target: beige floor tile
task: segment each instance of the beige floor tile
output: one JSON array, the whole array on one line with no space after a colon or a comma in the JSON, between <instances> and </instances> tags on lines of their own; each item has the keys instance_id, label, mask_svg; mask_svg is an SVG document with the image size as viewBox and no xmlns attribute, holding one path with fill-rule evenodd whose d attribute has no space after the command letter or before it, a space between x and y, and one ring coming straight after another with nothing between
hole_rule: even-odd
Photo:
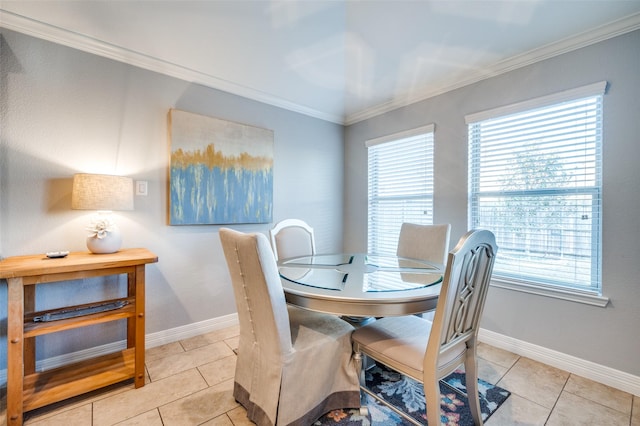
<instances>
[{"instance_id":1,"label":"beige floor tile","mask_svg":"<svg viewBox=\"0 0 640 426\"><path fill-rule=\"evenodd\" d=\"M633 406L632 411L632 417L631 426L640 426L640 397L638 396L634 396Z\"/></svg>"},{"instance_id":2,"label":"beige floor tile","mask_svg":"<svg viewBox=\"0 0 640 426\"><path fill-rule=\"evenodd\" d=\"M569 379L563 391L568 392L616 410L624 414L630 415L633 401L633 396L628 393L593 381L573 374L569 378Z\"/></svg>"},{"instance_id":3,"label":"beige floor tile","mask_svg":"<svg viewBox=\"0 0 640 426\"><path fill-rule=\"evenodd\" d=\"M557 400L569 376L569 373L541 363L522 357L520 357L516 363L497 384L497 385L531 401L548 408L552 408Z\"/></svg>"},{"instance_id":4,"label":"beige floor tile","mask_svg":"<svg viewBox=\"0 0 640 426\"><path fill-rule=\"evenodd\" d=\"M224 341L231 349L235 351L238 349L239 345L239 336L228 339L225 339Z\"/></svg>"},{"instance_id":5,"label":"beige floor tile","mask_svg":"<svg viewBox=\"0 0 640 426\"><path fill-rule=\"evenodd\" d=\"M25 413L24 418L25 423L28 421L40 421L51 417L58 416L67 411L76 409L85 406L90 406L93 402L134 389L133 380L130 380L119 383L74 397L33 410Z\"/></svg>"},{"instance_id":6,"label":"beige floor tile","mask_svg":"<svg viewBox=\"0 0 640 426\"><path fill-rule=\"evenodd\" d=\"M202 422L201 426L233 426L233 424L229 417L225 414L203 423Z\"/></svg>"},{"instance_id":7,"label":"beige floor tile","mask_svg":"<svg viewBox=\"0 0 640 426\"><path fill-rule=\"evenodd\" d=\"M154 409L119 423L117 423L117 426L163 426L163 423L159 413L158 409Z\"/></svg>"},{"instance_id":8,"label":"beige floor tile","mask_svg":"<svg viewBox=\"0 0 640 426\"><path fill-rule=\"evenodd\" d=\"M207 387L206 382L195 368L152 383L141 388L135 389L97 401L93 405L93 426L102 426L111 425L132 418L162 405L170 403Z\"/></svg>"},{"instance_id":9,"label":"beige floor tile","mask_svg":"<svg viewBox=\"0 0 640 426\"><path fill-rule=\"evenodd\" d=\"M488 382L492 384L496 384L505 374L507 372L508 368L480 358L478 360L478 374L479 378Z\"/></svg>"},{"instance_id":10,"label":"beige floor tile","mask_svg":"<svg viewBox=\"0 0 640 426\"><path fill-rule=\"evenodd\" d=\"M239 406L232 410L227 412L228 417L230 418L234 426L251 426L255 424L247 418L247 413L243 406Z\"/></svg>"},{"instance_id":11,"label":"beige floor tile","mask_svg":"<svg viewBox=\"0 0 640 426\"><path fill-rule=\"evenodd\" d=\"M164 426L183 426L198 425L215 418L238 406L232 394L233 388L233 380L229 380L197 392L173 402L159 407L160 412L163 420Z\"/></svg>"},{"instance_id":12,"label":"beige floor tile","mask_svg":"<svg viewBox=\"0 0 640 426\"><path fill-rule=\"evenodd\" d=\"M26 420L24 423L25 426L84 426L91 425L92 417L92 408L91 404L86 404L75 408L66 410L54 415L39 419L37 418L33 420Z\"/></svg>"},{"instance_id":13,"label":"beige floor tile","mask_svg":"<svg viewBox=\"0 0 640 426\"><path fill-rule=\"evenodd\" d=\"M551 409L542 406L517 395L512 394L485 423L486 426L529 426L544 425L551 411Z\"/></svg>"},{"instance_id":14,"label":"beige floor tile","mask_svg":"<svg viewBox=\"0 0 640 426\"><path fill-rule=\"evenodd\" d=\"M217 330L180 341L185 350L191 350L227 339L239 336L239 326L233 326L218 330Z\"/></svg>"},{"instance_id":15,"label":"beige floor tile","mask_svg":"<svg viewBox=\"0 0 640 426\"><path fill-rule=\"evenodd\" d=\"M477 348L477 355L478 357L507 368L511 368L516 362L519 358L519 356L510 352L501 349L482 343L480 343Z\"/></svg>"},{"instance_id":16,"label":"beige floor tile","mask_svg":"<svg viewBox=\"0 0 640 426\"><path fill-rule=\"evenodd\" d=\"M198 367L199 370L210 387L217 384L230 379L233 379L235 374L236 361L237 357L235 355L227 357L221 359Z\"/></svg>"},{"instance_id":17,"label":"beige floor tile","mask_svg":"<svg viewBox=\"0 0 640 426\"><path fill-rule=\"evenodd\" d=\"M235 354L224 342L217 342L196 349L154 360L146 362L149 374L152 381L159 380L180 372L185 371Z\"/></svg>"},{"instance_id":18,"label":"beige floor tile","mask_svg":"<svg viewBox=\"0 0 640 426\"><path fill-rule=\"evenodd\" d=\"M630 422L630 416L568 392L563 392L552 412L546 425L551 426L628 426Z\"/></svg>"},{"instance_id":19,"label":"beige floor tile","mask_svg":"<svg viewBox=\"0 0 640 426\"><path fill-rule=\"evenodd\" d=\"M178 342L173 342L171 343L147 349L145 352L145 360L146 362L157 359L183 352L185 351L182 345Z\"/></svg>"}]
</instances>

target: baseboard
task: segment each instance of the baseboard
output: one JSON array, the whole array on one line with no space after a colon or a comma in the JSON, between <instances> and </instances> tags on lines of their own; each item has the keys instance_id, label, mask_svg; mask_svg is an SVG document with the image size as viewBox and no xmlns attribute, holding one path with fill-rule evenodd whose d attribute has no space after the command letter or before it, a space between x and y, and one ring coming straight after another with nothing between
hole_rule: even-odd
<instances>
[{"instance_id":1,"label":"baseboard","mask_svg":"<svg viewBox=\"0 0 640 426\"><path fill-rule=\"evenodd\" d=\"M493 346L569 372L632 394L640 397L640 377L556 351L481 328L478 335L479 341Z\"/></svg>"},{"instance_id":2,"label":"baseboard","mask_svg":"<svg viewBox=\"0 0 640 426\"><path fill-rule=\"evenodd\" d=\"M238 318L236 313L224 316L154 333L145 335L145 345L147 349L186 339L217 330L233 326L238 324ZM126 340L120 341L98 346L75 352L49 358L36 362L36 370L39 371L47 370L102 355L111 353L126 348ZM0 371L0 387L6 387L7 371L8 370L4 369Z\"/></svg>"},{"instance_id":3,"label":"baseboard","mask_svg":"<svg viewBox=\"0 0 640 426\"><path fill-rule=\"evenodd\" d=\"M167 330L146 335L145 342L147 348L151 348L174 342L221 329L233 326L239 324L237 314L232 314L221 317L219 317Z\"/></svg>"}]
</instances>

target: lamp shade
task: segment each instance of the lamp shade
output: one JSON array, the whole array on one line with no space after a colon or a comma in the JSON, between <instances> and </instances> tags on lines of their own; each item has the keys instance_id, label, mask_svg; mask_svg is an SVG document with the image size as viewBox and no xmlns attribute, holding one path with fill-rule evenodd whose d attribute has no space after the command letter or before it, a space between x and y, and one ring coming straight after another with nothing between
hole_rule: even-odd
<instances>
[{"instance_id":1,"label":"lamp shade","mask_svg":"<svg viewBox=\"0 0 640 426\"><path fill-rule=\"evenodd\" d=\"M75 174L73 179L72 200L72 209L89 210L133 210L133 181L131 178L119 176L98 174Z\"/></svg>"}]
</instances>

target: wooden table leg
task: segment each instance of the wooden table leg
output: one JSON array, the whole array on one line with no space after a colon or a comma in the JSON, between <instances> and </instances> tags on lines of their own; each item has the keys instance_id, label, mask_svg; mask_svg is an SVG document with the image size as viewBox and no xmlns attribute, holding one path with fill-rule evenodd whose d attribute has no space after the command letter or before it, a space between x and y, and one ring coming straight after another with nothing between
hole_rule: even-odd
<instances>
[{"instance_id":1,"label":"wooden table leg","mask_svg":"<svg viewBox=\"0 0 640 426\"><path fill-rule=\"evenodd\" d=\"M24 362L23 358L24 350L24 290L22 278L7 278L8 286L7 347L7 426L18 426L22 425L23 417L23 404Z\"/></svg>"},{"instance_id":2,"label":"wooden table leg","mask_svg":"<svg viewBox=\"0 0 640 426\"><path fill-rule=\"evenodd\" d=\"M35 355L36 351L36 339L33 337L24 339L23 357L24 363L24 376L35 373L36 361ZM24 294L24 314L28 314L35 311L35 293L36 285L27 285L23 286Z\"/></svg>"},{"instance_id":3,"label":"wooden table leg","mask_svg":"<svg viewBox=\"0 0 640 426\"><path fill-rule=\"evenodd\" d=\"M134 339L135 345L135 388L143 387L145 383L145 367L144 363L145 355L145 265L136 265L135 282L135 310L136 314L132 321L135 321L134 330L135 335Z\"/></svg>"}]
</instances>

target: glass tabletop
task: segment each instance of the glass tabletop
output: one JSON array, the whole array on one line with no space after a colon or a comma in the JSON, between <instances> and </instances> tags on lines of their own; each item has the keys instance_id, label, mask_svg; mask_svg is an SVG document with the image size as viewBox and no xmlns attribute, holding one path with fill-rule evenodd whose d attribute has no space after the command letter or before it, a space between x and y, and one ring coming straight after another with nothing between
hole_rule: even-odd
<instances>
[{"instance_id":1,"label":"glass tabletop","mask_svg":"<svg viewBox=\"0 0 640 426\"><path fill-rule=\"evenodd\" d=\"M328 254L326 255L304 256L281 261L279 270L282 278L293 283L314 288L338 291L344 291L346 285L357 286L364 293L414 290L438 284L442 281L442 266L418 260L394 256L343 254Z\"/></svg>"},{"instance_id":2,"label":"glass tabletop","mask_svg":"<svg viewBox=\"0 0 640 426\"><path fill-rule=\"evenodd\" d=\"M353 263L354 255L350 254L322 254L324 255L302 256L284 260L280 262L283 265L303 265L326 266L330 267Z\"/></svg>"},{"instance_id":3,"label":"glass tabletop","mask_svg":"<svg viewBox=\"0 0 640 426\"><path fill-rule=\"evenodd\" d=\"M296 284L312 287L331 290L343 290L348 276L349 275L334 269L319 269L300 267L281 267L279 269L281 277Z\"/></svg>"},{"instance_id":4,"label":"glass tabletop","mask_svg":"<svg viewBox=\"0 0 640 426\"><path fill-rule=\"evenodd\" d=\"M283 266L299 266L322 267L338 267L353 264L356 257L361 256L365 265L379 269L394 270L405 270L409 269L430 270L442 270L442 265L416 259L405 258L396 256L364 254L341 254L327 254L297 257L283 260L279 263Z\"/></svg>"},{"instance_id":5,"label":"glass tabletop","mask_svg":"<svg viewBox=\"0 0 640 426\"><path fill-rule=\"evenodd\" d=\"M431 273L410 273L381 271L370 274L363 275L363 291L368 292L400 291L413 290L430 286L440 283L443 275Z\"/></svg>"},{"instance_id":6,"label":"glass tabletop","mask_svg":"<svg viewBox=\"0 0 640 426\"><path fill-rule=\"evenodd\" d=\"M371 317L415 314L435 309L440 291L444 266L414 259L410 259L394 256L385 256L356 253L342 253L338 254L326 254L283 259L278 262L279 271L287 303L315 311L353 317Z\"/></svg>"}]
</instances>

